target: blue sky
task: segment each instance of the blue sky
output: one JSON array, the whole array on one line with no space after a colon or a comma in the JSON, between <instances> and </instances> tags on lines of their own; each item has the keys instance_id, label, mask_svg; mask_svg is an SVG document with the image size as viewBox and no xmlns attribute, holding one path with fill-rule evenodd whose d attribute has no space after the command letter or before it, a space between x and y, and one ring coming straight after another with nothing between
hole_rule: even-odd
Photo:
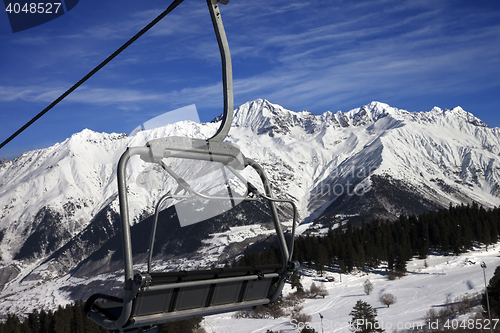
<instances>
[{"instance_id":1,"label":"blue sky","mask_svg":"<svg viewBox=\"0 0 500 333\"><path fill-rule=\"evenodd\" d=\"M303 0L243 1L231 0L227 6L220 6L232 54L236 106L261 97L295 111L307 110L316 113L346 111L377 100L410 111L428 111L434 107L451 108L459 105L493 127L500 127L500 1L421 0L417 1L389 0L349 1L345 0L311 1ZM141 123L165 112L195 103L202 121L209 121L222 112L222 89L220 56L205 0L185 0L177 9L62 102L24 132L0 150L0 158L15 158L24 151L50 146L86 128L101 132L129 133ZM171 1L106 1L82 0L73 10L53 21L15 34L11 32L6 13L0 14L0 141L4 140L75 83L165 9Z\"/></svg>"}]
</instances>

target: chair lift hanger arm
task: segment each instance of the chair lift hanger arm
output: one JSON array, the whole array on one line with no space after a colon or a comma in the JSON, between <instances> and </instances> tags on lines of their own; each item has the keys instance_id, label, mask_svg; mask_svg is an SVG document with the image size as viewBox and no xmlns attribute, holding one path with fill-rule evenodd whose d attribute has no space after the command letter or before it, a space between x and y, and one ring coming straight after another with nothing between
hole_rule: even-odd
<instances>
[{"instance_id":1,"label":"chair lift hanger arm","mask_svg":"<svg viewBox=\"0 0 500 333\"><path fill-rule=\"evenodd\" d=\"M226 137L230 129L233 117L234 106L233 93L233 88L232 65L230 52L228 43L217 2L219 2L225 5L230 1L228 0L207 0L208 5L212 21L216 35L221 55L223 74L224 107L223 118L220 126L216 133L209 139L206 141L223 141Z\"/></svg>"}]
</instances>

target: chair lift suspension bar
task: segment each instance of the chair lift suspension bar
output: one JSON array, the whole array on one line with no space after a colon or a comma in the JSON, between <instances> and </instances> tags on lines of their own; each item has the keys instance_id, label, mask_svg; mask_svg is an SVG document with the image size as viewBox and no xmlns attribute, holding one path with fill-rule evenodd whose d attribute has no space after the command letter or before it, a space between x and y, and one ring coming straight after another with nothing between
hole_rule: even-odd
<instances>
[{"instance_id":1,"label":"chair lift suspension bar","mask_svg":"<svg viewBox=\"0 0 500 333\"><path fill-rule=\"evenodd\" d=\"M97 312L88 311L89 317L104 327L110 329L119 329L123 327L129 319L132 312L133 301L137 292L137 287L134 283L133 278L133 271L132 248L130 230L128 218L128 203L126 198L125 169L127 163L131 156L135 154L149 154L149 149L145 147L129 148L121 157L118 168L118 186L124 187L125 192L125 196L120 196L120 214L122 218L122 233L123 255L125 270L125 282L124 289L123 308L119 318L115 320L106 319ZM220 11L217 2L227 4L230 0L207 0L207 3L216 35L221 55L223 71L224 109L222 122L217 132L208 141L223 141L226 137L232 122L234 105L233 98L233 87L231 58L227 39L222 22ZM176 7L183 0L177 0L174 2Z\"/></svg>"},{"instance_id":2,"label":"chair lift suspension bar","mask_svg":"<svg viewBox=\"0 0 500 333\"><path fill-rule=\"evenodd\" d=\"M233 89L232 66L230 51L227 39L223 25L219 8L217 1L225 5L230 1L228 0L207 0L207 2L219 47L221 55L223 75L224 106L223 117L221 124L218 130L208 141L223 141L226 137L230 129L233 117L234 104L233 97Z\"/></svg>"}]
</instances>

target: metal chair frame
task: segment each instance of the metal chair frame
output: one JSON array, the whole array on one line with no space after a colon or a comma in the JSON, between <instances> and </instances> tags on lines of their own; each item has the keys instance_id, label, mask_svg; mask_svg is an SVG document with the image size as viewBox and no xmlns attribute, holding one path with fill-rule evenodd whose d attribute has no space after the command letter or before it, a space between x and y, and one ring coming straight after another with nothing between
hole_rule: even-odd
<instances>
[{"instance_id":1,"label":"metal chair frame","mask_svg":"<svg viewBox=\"0 0 500 333\"><path fill-rule=\"evenodd\" d=\"M86 305L87 315L101 326L110 329L131 328L158 324L163 322L244 309L267 304L275 300L281 292L286 280L298 267L298 263L291 261L295 229L296 207L292 201L273 198L269 181L263 169L254 161L243 156L236 147L228 143L220 142L211 143L203 140L179 137L169 137L150 141L145 147L129 147L121 157L118 166L118 186L125 274L125 282L122 299L104 294L97 294L90 297ZM249 166L255 169L260 177L266 194L260 193L255 186L246 181L251 196L245 196L240 199L251 201L263 198L268 201L282 256L282 264L276 266L248 267L234 270L157 273L152 272L152 256L160 208L167 199L198 197L217 200L231 200L230 197L207 196L194 190L163 162L167 158L179 158L195 160L208 160L221 163L240 179L245 180L236 170L235 166L241 168ZM188 195L176 195L168 194L161 197L156 206L150 241L147 272L134 274L126 179L126 165L133 155L139 155L145 162L158 163L174 178L181 187L189 193ZM275 202L284 202L292 205L294 214L290 242L288 246L284 236L278 216ZM217 299L220 290L224 290L223 294L229 294L235 296L229 300L221 301ZM109 300L108 304L97 304L98 299Z\"/></svg>"}]
</instances>

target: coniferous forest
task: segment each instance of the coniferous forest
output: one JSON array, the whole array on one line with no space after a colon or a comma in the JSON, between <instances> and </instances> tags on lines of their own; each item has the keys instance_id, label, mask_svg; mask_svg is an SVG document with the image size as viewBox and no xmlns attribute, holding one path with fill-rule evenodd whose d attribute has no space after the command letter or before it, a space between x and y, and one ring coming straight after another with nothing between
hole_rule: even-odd
<instances>
[{"instance_id":1,"label":"coniferous forest","mask_svg":"<svg viewBox=\"0 0 500 333\"><path fill-rule=\"evenodd\" d=\"M17 317L9 314L7 318L0 326L0 333L56 333L75 332L73 333L109 332L86 318L83 309L83 303L78 301L74 305L60 306L56 311L46 311L42 309L32 311L23 321Z\"/></svg>"},{"instance_id":2,"label":"coniferous forest","mask_svg":"<svg viewBox=\"0 0 500 333\"><path fill-rule=\"evenodd\" d=\"M497 242L499 238L500 224L500 208L487 210L475 203L470 205L451 206L447 209L428 212L418 216L413 215L409 216L401 215L395 222L376 220L370 223L362 223L360 227L353 227L351 223L329 230L326 235L317 236L313 235L301 235L295 239L294 258L303 264L314 265L320 274L328 267L338 267L342 273L348 273L356 269L369 269L379 267L382 263L386 264L389 270L398 274L403 274L406 270L406 262L414 256L424 259L430 254L443 255L459 254L466 252L474 246L481 245L488 246ZM239 263L240 266L272 263L280 260L279 250L272 246L265 251L258 253L246 253Z\"/></svg>"},{"instance_id":3,"label":"coniferous forest","mask_svg":"<svg viewBox=\"0 0 500 333\"><path fill-rule=\"evenodd\" d=\"M349 222L341 227L331 228L322 236L302 235L295 239L294 259L315 268L321 274L329 267L337 267L343 274L358 269L367 269L376 268L383 264L387 264L387 268L397 276L406 273L406 262L415 256L424 259L430 254L443 255L450 255L463 253L475 246L495 244L499 240L500 222L500 208L487 210L474 203L470 205L461 205L419 215L403 216L393 222L376 220L370 223L362 223L360 227L354 227ZM10 314L0 326L0 333L69 333L108 332L84 316L82 302L78 301L74 305L61 306L55 311L35 310L22 320ZM276 263L282 259L276 247L270 246L265 250L257 252L246 251L238 262L233 261L232 266L244 266ZM189 332L198 327L202 318L166 324L158 326L158 332Z\"/></svg>"},{"instance_id":4,"label":"coniferous forest","mask_svg":"<svg viewBox=\"0 0 500 333\"><path fill-rule=\"evenodd\" d=\"M78 301L73 304L64 307L60 306L56 311L35 310L28 314L27 318L20 320L17 316L9 315L3 323L0 323L0 333L98 333L111 332L101 327L85 316L83 302ZM175 322L171 322L159 325L157 329L157 333L183 333L190 332L199 327L202 318L194 318ZM143 329L139 329L135 332L141 333Z\"/></svg>"}]
</instances>

